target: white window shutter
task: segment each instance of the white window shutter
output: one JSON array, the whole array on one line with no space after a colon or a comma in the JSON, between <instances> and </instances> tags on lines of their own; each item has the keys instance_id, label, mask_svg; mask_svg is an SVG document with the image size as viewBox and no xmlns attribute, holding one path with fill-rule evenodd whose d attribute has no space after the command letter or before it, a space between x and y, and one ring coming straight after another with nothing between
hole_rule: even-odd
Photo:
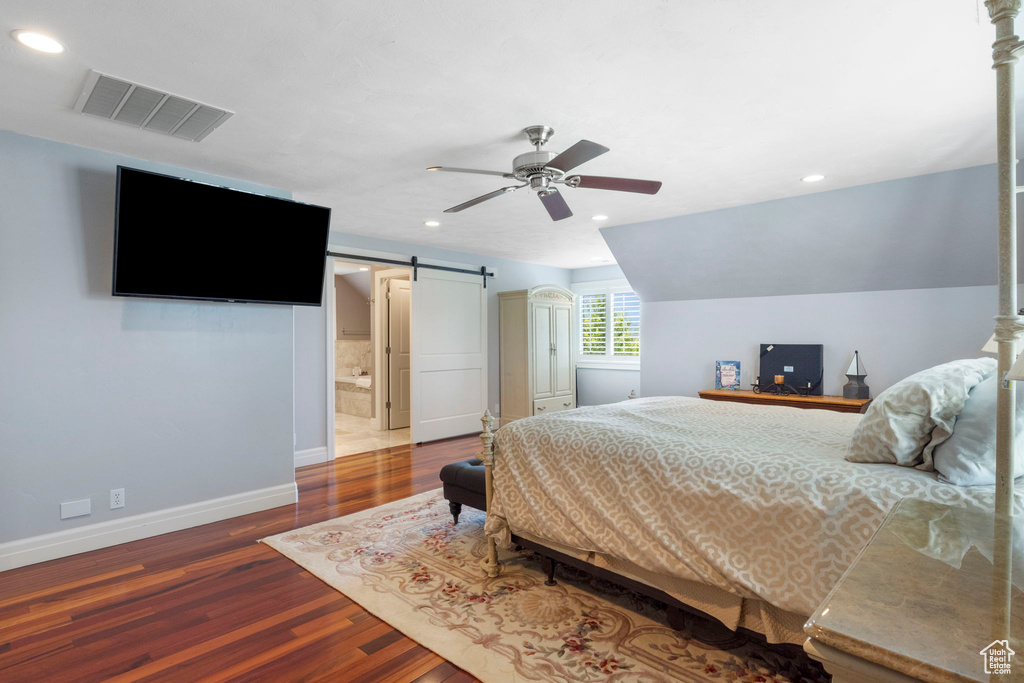
<instances>
[{"instance_id":1,"label":"white window shutter","mask_svg":"<svg viewBox=\"0 0 1024 683\"><path fill-rule=\"evenodd\" d=\"M607 295L602 293L585 295L580 297L581 332L581 353L585 356L605 356L607 352Z\"/></svg>"},{"instance_id":2,"label":"white window shutter","mask_svg":"<svg viewBox=\"0 0 1024 683\"><path fill-rule=\"evenodd\" d=\"M619 292L612 294L612 323L613 341L612 356L638 357L640 353L640 299L634 292Z\"/></svg>"}]
</instances>

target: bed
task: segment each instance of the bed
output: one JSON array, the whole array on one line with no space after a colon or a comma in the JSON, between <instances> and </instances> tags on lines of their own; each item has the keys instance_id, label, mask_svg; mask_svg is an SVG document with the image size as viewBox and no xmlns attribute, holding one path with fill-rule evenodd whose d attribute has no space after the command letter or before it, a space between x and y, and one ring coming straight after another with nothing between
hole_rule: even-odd
<instances>
[{"instance_id":1,"label":"bed","mask_svg":"<svg viewBox=\"0 0 1024 683\"><path fill-rule=\"evenodd\" d=\"M939 482L935 473L895 465L857 464L843 460L860 415L708 401L681 397L658 397L585 408L515 421L491 436L485 424L483 461L492 463L492 485L486 525L487 535L503 548L519 543L545 549L654 588L735 628L763 633L769 642L802 643L806 638L801 628L891 509L902 498L911 497L940 503L992 509L993 487L959 487ZM483 567L494 575L500 568L495 554Z\"/></svg>"}]
</instances>

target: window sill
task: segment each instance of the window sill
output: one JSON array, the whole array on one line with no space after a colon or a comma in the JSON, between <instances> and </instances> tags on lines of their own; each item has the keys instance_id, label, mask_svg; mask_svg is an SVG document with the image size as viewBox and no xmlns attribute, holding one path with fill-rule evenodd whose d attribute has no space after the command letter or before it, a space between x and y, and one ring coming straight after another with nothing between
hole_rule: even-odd
<instances>
[{"instance_id":1,"label":"window sill","mask_svg":"<svg viewBox=\"0 0 1024 683\"><path fill-rule=\"evenodd\" d=\"M576 367L582 369L600 369L613 370L640 371L641 365L639 361L608 361L586 360L576 360Z\"/></svg>"}]
</instances>

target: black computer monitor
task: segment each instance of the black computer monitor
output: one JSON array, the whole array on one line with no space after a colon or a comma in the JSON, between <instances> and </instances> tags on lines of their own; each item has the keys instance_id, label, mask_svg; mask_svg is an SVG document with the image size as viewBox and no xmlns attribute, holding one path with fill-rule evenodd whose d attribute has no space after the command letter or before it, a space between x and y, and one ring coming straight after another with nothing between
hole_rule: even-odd
<instances>
[{"instance_id":1,"label":"black computer monitor","mask_svg":"<svg viewBox=\"0 0 1024 683\"><path fill-rule=\"evenodd\" d=\"M760 353L759 382L763 389L774 383L774 376L783 375L787 385L802 392L810 385L808 395L822 395L823 363L823 344L760 344Z\"/></svg>"}]
</instances>

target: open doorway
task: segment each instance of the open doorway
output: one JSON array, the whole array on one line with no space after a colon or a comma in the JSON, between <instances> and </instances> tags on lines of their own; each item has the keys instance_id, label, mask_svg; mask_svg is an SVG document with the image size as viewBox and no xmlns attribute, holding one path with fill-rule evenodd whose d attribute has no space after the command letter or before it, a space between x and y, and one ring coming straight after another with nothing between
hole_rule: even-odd
<instances>
[{"instance_id":1,"label":"open doorway","mask_svg":"<svg viewBox=\"0 0 1024 683\"><path fill-rule=\"evenodd\" d=\"M407 408L403 425L400 412L409 402L408 352L409 344L409 277L407 269L386 269L362 263L335 260L333 266L334 353L333 358L334 412L334 450L337 457L409 443L410 433ZM401 370L400 355L405 350L405 377ZM396 356L397 364L388 362L389 355Z\"/></svg>"}]
</instances>

